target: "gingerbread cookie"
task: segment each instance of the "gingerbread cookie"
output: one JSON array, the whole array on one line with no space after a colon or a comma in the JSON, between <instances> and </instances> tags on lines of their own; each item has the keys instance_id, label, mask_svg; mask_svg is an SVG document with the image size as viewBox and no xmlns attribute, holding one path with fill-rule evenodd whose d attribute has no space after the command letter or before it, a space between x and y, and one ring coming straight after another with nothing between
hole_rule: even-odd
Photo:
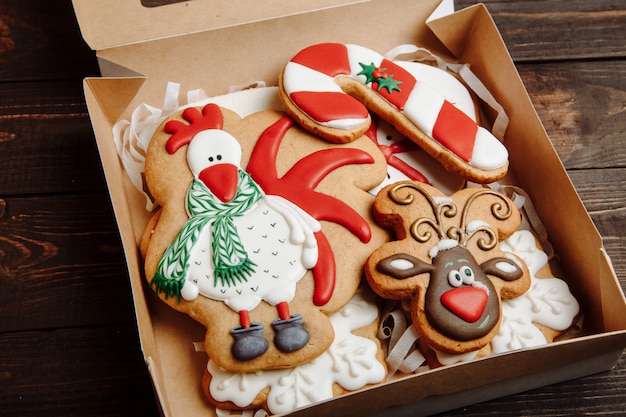
<instances>
[{"instance_id":1,"label":"gingerbread cookie","mask_svg":"<svg viewBox=\"0 0 626 417\"><path fill-rule=\"evenodd\" d=\"M369 192L375 195L386 185L405 180L413 180L432 185L445 193L450 194L463 188L467 182L460 177L445 170L436 160L426 153L412 141L402 135L391 125L376 115L372 115L372 124L365 134L376 143L387 161L387 175L384 181Z\"/></svg>"},{"instance_id":2,"label":"gingerbread cookie","mask_svg":"<svg viewBox=\"0 0 626 417\"><path fill-rule=\"evenodd\" d=\"M385 162L375 146L367 137L343 147L327 143L294 125L290 118L276 111L259 112L242 119L235 113L213 104L201 108L188 108L173 115L157 129L146 155L145 176L151 193L161 208L147 227L141 247L144 255L146 277L158 296L174 308L189 315L207 327L205 349L211 360L224 369L241 372L290 367L309 361L326 351L333 341L333 328L327 316L343 307L357 290L361 276L359 272L372 249L386 239L386 233L375 226L370 214L372 196L366 192L384 178Z\"/></svg>"},{"instance_id":3,"label":"gingerbread cookie","mask_svg":"<svg viewBox=\"0 0 626 417\"><path fill-rule=\"evenodd\" d=\"M508 169L508 152L504 145L479 123L475 103L466 87L448 72L423 63L404 61L391 61L366 47L337 43L324 43L310 46L297 53L284 67L279 82L281 98L288 112L305 128L333 142L346 143L358 138L367 130L370 123L369 110L379 115L436 159L449 171L469 180L480 183L493 182L503 177Z\"/></svg>"},{"instance_id":4,"label":"gingerbread cookie","mask_svg":"<svg viewBox=\"0 0 626 417\"><path fill-rule=\"evenodd\" d=\"M273 414L287 413L299 408L374 384L380 383L385 379L386 371L379 342L376 336L378 321L378 309L375 295L367 288L362 288L343 309L330 317L336 337L329 349L314 360L292 368L253 373L238 373L225 370L219 367L213 362L209 361L204 378L203 389L208 398L219 408L228 409L253 409L264 408Z\"/></svg>"},{"instance_id":5,"label":"gingerbread cookie","mask_svg":"<svg viewBox=\"0 0 626 417\"><path fill-rule=\"evenodd\" d=\"M374 208L376 219L383 226L395 232L398 240L386 243L372 253L365 267L367 279L374 291L386 299L411 299L411 319L419 334L421 341L438 350L456 354L476 351L489 344L499 330L501 318L501 300L517 297L527 291L530 285L530 274L524 262L513 254L505 254L497 244L518 230L521 219L519 211L507 197L491 190L480 188L469 188L461 190L448 197L433 187L417 182L406 181L387 186L377 195Z\"/></svg>"}]
</instances>

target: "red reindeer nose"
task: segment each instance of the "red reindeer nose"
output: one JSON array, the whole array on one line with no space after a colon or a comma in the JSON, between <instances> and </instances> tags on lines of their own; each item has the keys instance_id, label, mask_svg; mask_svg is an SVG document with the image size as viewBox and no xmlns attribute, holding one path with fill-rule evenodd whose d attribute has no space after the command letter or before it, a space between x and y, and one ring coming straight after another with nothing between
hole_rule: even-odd
<instances>
[{"instance_id":1,"label":"red reindeer nose","mask_svg":"<svg viewBox=\"0 0 626 417\"><path fill-rule=\"evenodd\" d=\"M481 316L487 304L488 296L487 292L482 289L474 287L459 287L448 291L442 294L441 299L442 304L453 313L467 322L472 323L476 322Z\"/></svg>"},{"instance_id":2,"label":"red reindeer nose","mask_svg":"<svg viewBox=\"0 0 626 417\"><path fill-rule=\"evenodd\" d=\"M215 196L225 203L231 201L235 196L237 191L238 177L238 167L232 164L217 164L204 169L200 173L198 177Z\"/></svg>"}]
</instances>

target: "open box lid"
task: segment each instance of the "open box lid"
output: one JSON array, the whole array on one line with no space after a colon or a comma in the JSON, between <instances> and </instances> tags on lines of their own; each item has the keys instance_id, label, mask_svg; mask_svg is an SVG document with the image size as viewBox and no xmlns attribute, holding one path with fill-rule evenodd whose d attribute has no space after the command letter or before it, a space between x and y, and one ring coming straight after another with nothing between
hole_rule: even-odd
<instances>
[{"instance_id":1,"label":"open box lid","mask_svg":"<svg viewBox=\"0 0 626 417\"><path fill-rule=\"evenodd\" d=\"M412 43L430 49L445 49L430 29L420 24L402 27L381 23L380 19L393 21L394 16L402 16L403 3L382 4L382 9L371 6L371 1L324 0L328 4L333 3L334 7L318 8L323 2L316 2L316 11L294 11L292 6L287 7L291 14L280 14L278 5L282 0L269 2L277 5L273 16L245 22L212 27L206 21L202 29L185 30L178 15L187 17L187 4L203 4L206 8L195 14L210 14L210 0L195 0L163 6L159 9L171 8L171 14L159 17L165 22L170 20L181 27L161 30L160 37L138 40L147 37L134 32L135 41L115 44L107 36L117 36L106 31L103 22L96 23L96 27L102 25L101 30L90 26L100 14L106 15L110 7L105 8L87 0L73 0L85 39L104 38L109 46L102 50L93 42L89 44L96 50L102 74L102 90L98 97L112 122L124 116L123 111L139 104L133 97L141 97L142 102L160 105L166 82L172 81L180 85L180 91L192 91L200 88L209 96L224 94L229 87L247 84L254 81L261 81L269 85L277 85L282 64L288 61L293 52L311 44L326 41L358 44L375 27L377 35L367 43L371 49L384 52L402 43ZM410 7L411 18L416 22L425 22L440 5L441 0L421 0L419 7ZM154 8L138 8L139 0L129 6L119 0L114 0L131 15L126 20L151 20ZM347 16L356 21L373 22L357 30L345 21ZM109 81L133 84L120 89L105 85ZM117 28L119 24L111 15L108 22ZM446 59L455 59L451 54ZM396 10L383 10L391 7ZM266 10L266 16L272 15Z\"/></svg>"},{"instance_id":2,"label":"open box lid","mask_svg":"<svg viewBox=\"0 0 626 417\"><path fill-rule=\"evenodd\" d=\"M317 0L313 2L307 2L288 0L266 0L261 3L256 0L233 0L229 1L207 0L109 0L102 2L96 2L92 0L72 0L83 38L93 50L97 51L140 42L227 27L257 21L337 7L343 5L366 2L370 0Z\"/></svg>"}]
</instances>

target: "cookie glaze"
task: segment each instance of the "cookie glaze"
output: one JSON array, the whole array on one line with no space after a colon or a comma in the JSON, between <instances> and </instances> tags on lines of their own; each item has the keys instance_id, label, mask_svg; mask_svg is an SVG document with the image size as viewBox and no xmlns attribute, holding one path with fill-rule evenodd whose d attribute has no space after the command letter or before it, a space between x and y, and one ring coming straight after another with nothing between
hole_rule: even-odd
<instances>
[{"instance_id":1,"label":"cookie glaze","mask_svg":"<svg viewBox=\"0 0 626 417\"><path fill-rule=\"evenodd\" d=\"M208 389L211 396L218 401L229 401L240 407L248 407L260 393L269 388L266 403L271 413L287 413L316 402L334 398L333 387L336 383L347 390L357 390L367 385L382 382L386 375L386 368L377 358L378 346L371 339L353 334L354 330L367 326L377 320L378 314L376 299L370 291L361 289L343 309L330 317L335 333L334 341L328 350L312 361L293 368L250 373L238 373L226 371L210 360L207 366L211 379Z\"/></svg>"},{"instance_id":2,"label":"cookie glaze","mask_svg":"<svg viewBox=\"0 0 626 417\"><path fill-rule=\"evenodd\" d=\"M388 114L390 110L399 111L414 128L422 132L437 144L427 143L421 135L408 135L434 157L442 161L441 151L448 152L454 158L444 158L447 166L456 165L455 171L481 182L493 182L504 174L508 165L508 153L503 144L488 131L477 123L474 103L466 87L454 77L443 70L417 62L387 60L382 55L362 46L337 43L324 43L310 46L300 51L285 65L280 82L283 100L296 116L305 128L318 133L332 141L345 142L352 140L365 132L370 122L369 109L394 124L394 117ZM376 100L362 97L359 86L372 91L382 99L380 105ZM484 171L479 175L475 175L474 170ZM473 167L470 171L459 169Z\"/></svg>"},{"instance_id":3,"label":"cookie glaze","mask_svg":"<svg viewBox=\"0 0 626 417\"><path fill-rule=\"evenodd\" d=\"M520 223L519 213L512 202L503 195L484 188L464 189L448 197L433 187L414 181L403 181L386 187L378 193L375 203L376 219L401 237L398 241L385 244L371 254L366 267L366 276L373 289L387 299L411 299L411 318L421 337L436 348L452 353L462 353L479 349L489 343L496 333L501 319L501 298L523 293L528 287L530 277L522 262L513 255L507 256L498 247L499 237L512 234Z\"/></svg>"},{"instance_id":4,"label":"cookie glaze","mask_svg":"<svg viewBox=\"0 0 626 417\"><path fill-rule=\"evenodd\" d=\"M189 218L162 256L151 284L157 292L191 301L200 295L223 302L239 315L239 325L231 329L233 357L241 361L248 361L263 355L268 347L262 324L251 321L250 313L263 301L276 307L278 318L271 323L275 333L273 341L277 349L287 354L307 346L309 336L303 316L291 313L289 305L295 296L297 284L309 269L313 270L315 281L314 304L321 305L327 303L332 295L335 282L334 254L321 230L320 220L332 221L345 227L366 243L372 235L369 225L356 211L339 199L314 191L317 184L337 168L349 164L372 163L373 159L368 153L355 149L326 149L314 152L301 159L281 177L277 177L276 160L280 142L292 125L290 118L283 117L267 128L256 141L246 172L240 165L242 150L239 141L223 129L223 116L218 105L208 104L201 111L190 107L181 114L188 123L176 120L166 123L164 130L172 135L164 146L170 155L187 145L187 163L193 177L185 202Z\"/></svg>"}]
</instances>

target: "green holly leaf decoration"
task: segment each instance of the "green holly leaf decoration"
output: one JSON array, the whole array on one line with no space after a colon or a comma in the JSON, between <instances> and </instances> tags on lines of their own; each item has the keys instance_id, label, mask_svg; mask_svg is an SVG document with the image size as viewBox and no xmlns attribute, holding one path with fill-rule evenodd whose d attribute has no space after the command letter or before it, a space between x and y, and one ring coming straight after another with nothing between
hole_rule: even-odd
<instances>
[{"instance_id":1,"label":"green holly leaf decoration","mask_svg":"<svg viewBox=\"0 0 626 417\"><path fill-rule=\"evenodd\" d=\"M376 65L372 62L372 63L368 65L363 63L359 63L363 70L360 72L356 74L359 75L363 75L367 78L366 79L365 83L368 84L376 81L376 79L373 74L376 69L377 69Z\"/></svg>"},{"instance_id":2,"label":"green holly leaf decoration","mask_svg":"<svg viewBox=\"0 0 626 417\"><path fill-rule=\"evenodd\" d=\"M403 83L400 81L393 79L394 75L392 74L387 77L385 77L377 79L378 84L379 84L378 90L379 92L382 88L386 88L389 93L392 93L392 91L401 91L399 85Z\"/></svg>"},{"instance_id":3,"label":"green holly leaf decoration","mask_svg":"<svg viewBox=\"0 0 626 417\"><path fill-rule=\"evenodd\" d=\"M380 91L385 87L390 94L393 91L401 91L399 85L404 82L393 79L394 74L387 74L387 68L378 68L373 62L368 65L363 63L359 63L363 70L356 74L366 76L365 84L374 83L378 83L378 91Z\"/></svg>"}]
</instances>

